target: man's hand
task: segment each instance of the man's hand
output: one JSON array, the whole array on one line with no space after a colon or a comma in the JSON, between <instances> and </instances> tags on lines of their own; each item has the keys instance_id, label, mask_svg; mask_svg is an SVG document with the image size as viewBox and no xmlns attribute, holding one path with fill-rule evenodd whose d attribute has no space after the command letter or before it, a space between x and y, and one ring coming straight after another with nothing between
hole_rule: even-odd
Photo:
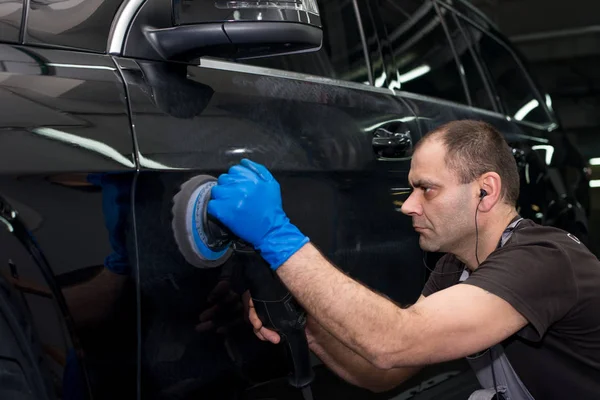
<instances>
[{"instance_id":1,"label":"man's hand","mask_svg":"<svg viewBox=\"0 0 600 400\"><path fill-rule=\"evenodd\" d=\"M308 242L309 238L302 234L289 220L282 208L282 204L279 184L265 167L244 158L239 165L231 167L228 173L220 176L216 185L211 192L211 199L208 205L208 212L229 228L233 233L253 246L269 264L274 271L304 245Z\"/></svg>"},{"instance_id":2,"label":"man's hand","mask_svg":"<svg viewBox=\"0 0 600 400\"><path fill-rule=\"evenodd\" d=\"M250 293L247 290L243 295L243 303L247 313L249 321L253 327L256 335L260 340L265 341L269 341L275 344L279 343L281 339L279 334L276 332L263 326L262 322L258 316L255 309Z\"/></svg>"}]
</instances>

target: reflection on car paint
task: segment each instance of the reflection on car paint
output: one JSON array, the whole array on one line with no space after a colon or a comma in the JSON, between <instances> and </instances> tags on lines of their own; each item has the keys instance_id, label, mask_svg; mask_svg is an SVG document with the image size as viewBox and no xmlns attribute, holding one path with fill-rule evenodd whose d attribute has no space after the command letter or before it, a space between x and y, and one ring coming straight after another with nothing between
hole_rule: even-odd
<instances>
[{"instance_id":1,"label":"reflection on car paint","mask_svg":"<svg viewBox=\"0 0 600 400\"><path fill-rule=\"evenodd\" d=\"M27 20L27 26L24 39L26 44L37 44L42 43L69 48L104 52L106 48L107 38L111 27L112 19L122 1L118 0L91 0L73 1L64 0L45 3L37 1L28 2L29 6ZM71 34L76 30L79 34Z\"/></svg>"},{"instance_id":2,"label":"reflection on car paint","mask_svg":"<svg viewBox=\"0 0 600 400\"><path fill-rule=\"evenodd\" d=\"M124 88L116 73L116 68L109 58L97 55L0 45L0 58L7 68L1 73L0 96L6 106L0 118L3 133L0 137L0 196L10 211L0 226L0 269L4 289L0 300L8 303L21 320L22 331L13 330L14 337L28 340L13 358L26 378L19 386L24 393L30 389L37 399L87 399L93 391L96 399L133 398L136 393L137 358L137 312L134 261L135 247L130 194L134 176L133 144L124 100ZM37 357L38 364L32 364L27 353ZM3 336L3 343L9 343L9 337Z\"/></svg>"}]
</instances>

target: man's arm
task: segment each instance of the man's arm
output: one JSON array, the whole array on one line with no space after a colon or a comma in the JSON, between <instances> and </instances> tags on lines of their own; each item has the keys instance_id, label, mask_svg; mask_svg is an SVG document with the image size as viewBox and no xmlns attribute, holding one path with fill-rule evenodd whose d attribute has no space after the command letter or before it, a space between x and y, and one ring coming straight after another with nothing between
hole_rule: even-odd
<instances>
[{"instance_id":1,"label":"man's arm","mask_svg":"<svg viewBox=\"0 0 600 400\"><path fill-rule=\"evenodd\" d=\"M418 373L422 367L403 367L384 370L376 367L368 361L347 347L323 328L317 321L310 316L307 321L307 334L310 348L329 368L344 380L354 385L376 392L383 392L393 389Z\"/></svg>"},{"instance_id":2,"label":"man's arm","mask_svg":"<svg viewBox=\"0 0 600 400\"><path fill-rule=\"evenodd\" d=\"M327 261L298 228L292 224L283 211L279 184L265 167L244 158L226 174L221 175L211 191L211 199L208 204L208 212L228 227L238 237L253 245L262 257L279 276L294 296L323 327L346 346L381 369L409 366L419 366L465 356L487 348L500 342L527 324L527 320L506 301L473 285L457 285L435 293L412 307L403 309L347 276Z\"/></svg>"},{"instance_id":3,"label":"man's arm","mask_svg":"<svg viewBox=\"0 0 600 400\"><path fill-rule=\"evenodd\" d=\"M294 296L313 317L329 332L341 342L379 368L384 369L411 366L421 366L467 356L498 343L516 332L527 324L527 320L504 300L477 287L469 285L457 285L435 293L405 310L350 278L328 262L312 244L308 243L288 259L276 272Z\"/></svg>"}]
</instances>

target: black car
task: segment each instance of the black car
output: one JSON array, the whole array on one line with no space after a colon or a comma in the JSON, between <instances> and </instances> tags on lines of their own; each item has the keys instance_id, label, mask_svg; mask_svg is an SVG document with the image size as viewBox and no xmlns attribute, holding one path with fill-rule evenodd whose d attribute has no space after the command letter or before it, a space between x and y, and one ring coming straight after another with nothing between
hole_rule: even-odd
<instances>
[{"instance_id":1,"label":"black car","mask_svg":"<svg viewBox=\"0 0 600 400\"><path fill-rule=\"evenodd\" d=\"M15 1L3 3L0 28L0 399L301 399L301 392L287 384L288 362L284 348L257 340L245 319L240 295L247 289L240 271L253 255L241 252L218 268L200 269L189 264L177 249L171 225L173 198L185 181L199 174L217 176L245 157L266 165L281 183L286 213L329 259L353 277L400 304L409 305L417 299L438 256L421 252L411 221L399 209L411 190L407 180L412 147L425 132L454 119L479 119L491 123L506 136L521 171L520 215L543 224L559 226L587 240L588 183L583 173L584 161L562 132L548 95L537 87L520 55L485 16L461 0L306 0L290 1L113 0ZM429 368L391 392L377 394L345 383L313 357L314 399L465 398L477 384L465 363L458 361Z\"/></svg>"}]
</instances>

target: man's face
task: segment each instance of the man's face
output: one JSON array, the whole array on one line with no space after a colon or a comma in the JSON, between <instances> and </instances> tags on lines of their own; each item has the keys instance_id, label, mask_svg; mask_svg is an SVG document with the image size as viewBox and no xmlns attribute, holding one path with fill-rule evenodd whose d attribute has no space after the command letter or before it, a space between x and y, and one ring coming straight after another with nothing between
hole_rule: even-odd
<instances>
[{"instance_id":1,"label":"man's face","mask_svg":"<svg viewBox=\"0 0 600 400\"><path fill-rule=\"evenodd\" d=\"M434 138L429 140L418 149L413 156L409 176L409 181L414 190L402 206L402 212L412 217L414 229L420 234L419 243L423 250L433 252L454 252L469 244L474 235L475 229L474 213L477 206L475 183L461 184L454 172L447 168L445 162L446 151L444 145L438 140Z\"/></svg>"}]
</instances>

